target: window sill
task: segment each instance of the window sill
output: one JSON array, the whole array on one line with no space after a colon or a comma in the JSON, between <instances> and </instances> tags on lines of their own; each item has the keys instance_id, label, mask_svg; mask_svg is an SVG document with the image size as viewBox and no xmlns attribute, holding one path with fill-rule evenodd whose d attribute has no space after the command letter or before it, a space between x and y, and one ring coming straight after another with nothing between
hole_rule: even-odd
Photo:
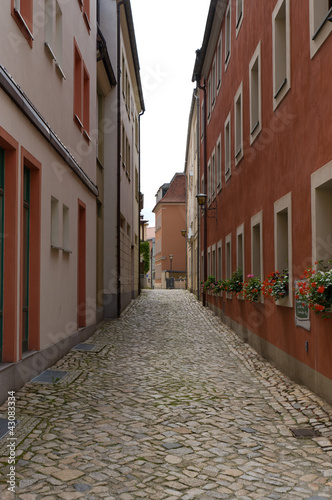
<instances>
[{"instance_id":1,"label":"window sill","mask_svg":"<svg viewBox=\"0 0 332 500\"><path fill-rule=\"evenodd\" d=\"M86 141L90 144L91 143L91 139L87 131L84 128L83 132L83 136Z\"/></svg>"},{"instance_id":2,"label":"window sill","mask_svg":"<svg viewBox=\"0 0 332 500\"><path fill-rule=\"evenodd\" d=\"M77 125L81 132L82 132L83 128L83 124L77 114L74 114L74 121L76 125Z\"/></svg>"},{"instance_id":3,"label":"window sill","mask_svg":"<svg viewBox=\"0 0 332 500\"><path fill-rule=\"evenodd\" d=\"M50 44L48 43L50 42L45 42L45 48L47 52L47 53L50 57L52 60L56 60L56 57L52 49Z\"/></svg>"},{"instance_id":4,"label":"window sill","mask_svg":"<svg viewBox=\"0 0 332 500\"><path fill-rule=\"evenodd\" d=\"M60 77L64 80L66 80L66 77L59 63L56 63L55 66L58 73Z\"/></svg>"},{"instance_id":5,"label":"window sill","mask_svg":"<svg viewBox=\"0 0 332 500\"><path fill-rule=\"evenodd\" d=\"M51 249L59 251L60 250L61 250L63 249L59 246L55 244L51 243Z\"/></svg>"},{"instance_id":6,"label":"window sill","mask_svg":"<svg viewBox=\"0 0 332 500\"><path fill-rule=\"evenodd\" d=\"M84 10L83 14L84 20L89 33L89 35L91 31L91 27L89 19L87 14Z\"/></svg>"}]
</instances>

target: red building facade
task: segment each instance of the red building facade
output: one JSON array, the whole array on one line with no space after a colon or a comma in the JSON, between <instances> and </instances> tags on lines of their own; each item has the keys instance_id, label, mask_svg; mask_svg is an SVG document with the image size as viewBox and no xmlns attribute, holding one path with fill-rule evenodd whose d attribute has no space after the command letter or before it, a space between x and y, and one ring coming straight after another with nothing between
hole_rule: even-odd
<instances>
[{"instance_id":1,"label":"red building facade","mask_svg":"<svg viewBox=\"0 0 332 500\"><path fill-rule=\"evenodd\" d=\"M253 303L225 292L214 294L207 292L207 304L262 354L295 379L305 384L328 400L332 402L332 319L325 321L311 310L306 320L299 312L300 303L295 299L294 287L307 267L321 260L327 267L332 256L332 117L331 69L332 41L331 2L302 1L300 19L297 1L285 0L266 0L258 2L211 0L202 47L197 53L193 79L200 89L201 110L200 173L200 191L207 194L207 209L202 217L201 280L205 281L210 274L218 280L230 277L239 267L246 281L251 274L263 280L269 273L287 271L289 275L289 295L276 302L263 298ZM204 223L206 228L206 238L204 242Z\"/></svg>"}]
</instances>

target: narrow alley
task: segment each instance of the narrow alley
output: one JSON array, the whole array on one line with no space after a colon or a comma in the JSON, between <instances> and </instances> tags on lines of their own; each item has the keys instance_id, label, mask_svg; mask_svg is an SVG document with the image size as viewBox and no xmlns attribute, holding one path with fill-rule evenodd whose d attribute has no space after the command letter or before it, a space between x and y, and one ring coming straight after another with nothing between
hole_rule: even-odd
<instances>
[{"instance_id":1,"label":"narrow alley","mask_svg":"<svg viewBox=\"0 0 332 500\"><path fill-rule=\"evenodd\" d=\"M295 384L259 356L188 292L179 290L144 290L141 296L132 303L118 320L105 321L91 338L71 351L53 367L51 383L31 381L16 393L16 494L9 492L6 476L8 465L8 439L5 435L0 441L2 469L0 499L38 500L71 499L182 499L332 499L332 408L308 390ZM312 437L296 438L291 429L312 431ZM6 418L7 406L6 402L1 408L1 417Z\"/></svg>"}]
</instances>

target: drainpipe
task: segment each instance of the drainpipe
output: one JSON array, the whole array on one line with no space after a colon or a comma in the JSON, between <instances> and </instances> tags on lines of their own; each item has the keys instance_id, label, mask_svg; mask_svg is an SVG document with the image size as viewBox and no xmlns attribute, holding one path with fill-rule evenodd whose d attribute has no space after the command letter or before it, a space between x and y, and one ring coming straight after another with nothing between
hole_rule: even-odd
<instances>
[{"instance_id":1,"label":"drainpipe","mask_svg":"<svg viewBox=\"0 0 332 500\"><path fill-rule=\"evenodd\" d=\"M204 79L204 85L200 85L198 78L197 81L197 87L204 92L203 115L203 122L204 120L203 129L203 162L204 184L202 187L205 194L207 193L207 143L206 139L207 117L207 110L206 87L206 83ZM203 245L204 259L203 268L203 272L202 281L206 281L207 277L207 206L204 210L204 222ZM206 293L207 292L203 291L203 306L206 306Z\"/></svg>"},{"instance_id":2,"label":"drainpipe","mask_svg":"<svg viewBox=\"0 0 332 500\"><path fill-rule=\"evenodd\" d=\"M197 178L196 187L197 190L196 195L199 194L200 170L200 101L198 92L196 87L195 94L197 111L196 113L197 119L196 129L197 129L196 139L197 143L196 142L197 154L197 169L196 180ZM197 263L196 261L197 273L197 299L200 300L200 208L197 202L197 244L196 257Z\"/></svg>"},{"instance_id":3,"label":"drainpipe","mask_svg":"<svg viewBox=\"0 0 332 500\"><path fill-rule=\"evenodd\" d=\"M121 217L120 213L121 207L121 159L120 155L121 149L121 47L120 24L121 19L120 16L120 8L126 1L122 0L117 3L117 232L117 282L117 317L120 317L121 313L121 242L120 238L121 234L120 230L121 222Z\"/></svg>"},{"instance_id":4,"label":"drainpipe","mask_svg":"<svg viewBox=\"0 0 332 500\"><path fill-rule=\"evenodd\" d=\"M140 250L141 236L140 231L141 199L141 120L140 122L141 117L144 113L143 109L138 116L138 146L139 150L138 167L138 197L139 201L138 218L138 233L139 231L138 238L138 290L139 296L141 293L141 285L140 262ZM152 261L150 264L151 272L152 277Z\"/></svg>"}]
</instances>

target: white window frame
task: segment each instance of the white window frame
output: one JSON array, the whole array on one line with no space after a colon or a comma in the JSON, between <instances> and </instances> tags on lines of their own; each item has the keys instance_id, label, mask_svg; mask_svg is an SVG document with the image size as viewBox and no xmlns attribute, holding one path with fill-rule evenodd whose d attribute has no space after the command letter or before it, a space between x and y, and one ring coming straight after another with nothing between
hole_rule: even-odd
<instances>
[{"instance_id":1,"label":"white window frame","mask_svg":"<svg viewBox=\"0 0 332 500\"><path fill-rule=\"evenodd\" d=\"M239 267L242 271L243 275L243 279L245 279L245 254L244 233L244 223L241 224L241 225L237 227L236 234L236 254L237 270ZM241 248L239 248L239 242L240 236L242 239ZM239 253L240 252L241 252L242 260L242 262L240 262Z\"/></svg>"},{"instance_id":2,"label":"white window frame","mask_svg":"<svg viewBox=\"0 0 332 500\"><path fill-rule=\"evenodd\" d=\"M219 193L222 188L222 150L221 137L221 133L217 141L216 150L216 170L217 176L216 174L217 186L217 193Z\"/></svg>"},{"instance_id":3,"label":"white window frame","mask_svg":"<svg viewBox=\"0 0 332 500\"><path fill-rule=\"evenodd\" d=\"M225 122L224 129L224 137L225 159L225 181L227 182L228 180L231 176L231 162L232 164L231 157L231 113L229 113Z\"/></svg>"},{"instance_id":4,"label":"white window frame","mask_svg":"<svg viewBox=\"0 0 332 500\"><path fill-rule=\"evenodd\" d=\"M60 243L59 239L60 235L59 226L60 219L59 218L59 200L52 196L51 197L51 210L50 239L51 247L56 249L60 249Z\"/></svg>"},{"instance_id":5,"label":"white window frame","mask_svg":"<svg viewBox=\"0 0 332 500\"><path fill-rule=\"evenodd\" d=\"M242 25L243 19L244 0L236 0L236 37L238 37L239 32Z\"/></svg>"},{"instance_id":6,"label":"white window frame","mask_svg":"<svg viewBox=\"0 0 332 500\"><path fill-rule=\"evenodd\" d=\"M221 87L222 81L222 74L223 62L222 41L222 30L218 41L217 49L217 53L216 74L216 80L217 94L218 96Z\"/></svg>"},{"instance_id":7,"label":"white window frame","mask_svg":"<svg viewBox=\"0 0 332 500\"><path fill-rule=\"evenodd\" d=\"M310 34L310 55L312 59L328 37L332 31L332 23L328 22L327 18L332 16L332 8L326 10L326 14L325 16L324 2L326 2L326 6L328 9L328 0L309 0L309 12Z\"/></svg>"},{"instance_id":8,"label":"white window frame","mask_svg":"<svg viewBox=\"0 0 332 500\"><path fill-rule=\"evenodd\" d=\"M293 307L293 294L292 292L293 288L292 253L293 255L292 246L292 194L290 192L274 203L274 240L275 262L275 271L282 272L287 267L289 275L289 295L283 299L277 301L276 304L288 307ZM282 255L284 256L285 252L281 245L283 244L282 237L282 229L281 224L283 224L281 220L279 220L280 216L284 216L287 215L287 262L283 263Z\"/></svg>"},{"instance_id":9,"label":"white window frame","mask_svg":"<svg viewBox=\"0 0 332 500\"><path fill-rule=\"evenodd\" d=\"M209 160L207 166L207 201L210 205L211 201L211 160Z\"/></svg>"},{"instance_id":10,"label":"white window frame","mask_svg":"<svg viewBox=\"0 0 332 500\"><path fill-rule=\"evenodd\" d=\"M69 207L64 204L63 203L62 210L62 219L63 217L62 226L62 243L63 251L69 253L71 253L70 246L70 220L69 213L70 215Z\"/></svg>"},{"instance_id":11,"label":"white window frame","mask_svg":"<svg viewBox=\"0 0 332 500\"><path fill-rule=\"evenodd\" d=\"M212 92L211 83L212 79L211 74L208 79L207 99L208 100L207 117L208 122L209 122L211 118L212 104Z\"/></svg>"},{"instance_id":12,"label":"white window frame","mask_svg":"<svg viewBox=\"0 0 332 500\"><path fill-rule=\"evenodd\" d=\"M278 0L272 14L272 38L273 60L273 109L275 110L291 88L291 73L290 69L291 63L290 38L290 5L289 0ZM282 80L277 80L277 79L281 73L277 65L280 59L280 47L285 49L285 57L284 59L285 71L283 75L284 79ZM278 28L280 21L278 18L281 14L281 9L285 8L285 32L284 37L280 36L281 32Z\"/></svg>"},{"instance_id":13,"label":"white window frame","mask_svg":"<svg viewBox=\"0 0 332 500\"><path fill-rule=\"evenodd\" d=\"M216 168L215 153L215 149L214 149L211 156L211 201L215 198L216 194Z\"/></svg>"},{"instance_id":14,"label":"white window frame","mask_svg":"<svg viewBox=\"0 0 332 500\"><path fill-rule=\"evenodd\" d=\"M225 15L225 60L224 65L225 63L225 72L227 69L230 61L231 55L231 2L229 2Z\"/></svg>"},{"instance_id":15,"label":"white window frame","mask_svg":"<svg viewBox=\"0 0 332 500\"><path fill-rule=\"evenodd\" d=\"M263 213L262 211L252 217L251 218L251 273L256 277L263 279L264 275L263 268ZM260 238L259 242L260 246L259 251L259 276L256 268L257 267L254 261L255 254L254 241L254 229L259 225L259 238Z\"/></svg>"},{"instance_id":16,"label":"white window frame","mask_svg":"<svg viewBox=\"0 0 332 500\"><path fill-rule=\"evenodd\" d=\"M257 137L262 129L262 109L261 104L262 100L261 95L261 42L259 42L249 64L249 89L250 111L250 145L254 142ZM254 82L254 76L253 73L256 72L253 68L257 66L257 74L256 79L257 77L257 82ZM257 103L255 103L254 94L257 90Z\"/></svg>"},{"instance_id":17,"label":"white window frame","mask_svg":"<svg viewBox=\"0 0 332 500\"><path fill-rule=\"evenodd\" d=\"M223 269L222 265L223 249L222 244L222 240L220 240L217 244L217 259L216 272L217 276L216 277L217 281L223 279L223 274L222 269ZM220 253L220 257L219 259L219 255Z\"/></svg>"},{"instance_id":18,"label":"white window frame","mask_svg":"<svg viewBox=\"0 0 332 500\"><path fill-rule=\"evenodd\" d=\"M331 200L328 198L330 189L332 191L332 160L311 175L311 205L312 227L312 255L313 263L317 261L324 260L326 265L332 257L332 240L331 238L332 222ZM320 203L318 204L318 197L320 197ZM324 217L322 217L322 212L324 212Z\"/></svg>"},{"instance_id":19,"label":"white window frame","mask_svg":"<svg viewBox=\"0 0 332 500\"><path fill-rule=\"evenodd\" d=\"M236 93L234 100L234 150L235 166L239 163L243 157L243 84L242 81Z\"/></svg>"}]
</instances>

